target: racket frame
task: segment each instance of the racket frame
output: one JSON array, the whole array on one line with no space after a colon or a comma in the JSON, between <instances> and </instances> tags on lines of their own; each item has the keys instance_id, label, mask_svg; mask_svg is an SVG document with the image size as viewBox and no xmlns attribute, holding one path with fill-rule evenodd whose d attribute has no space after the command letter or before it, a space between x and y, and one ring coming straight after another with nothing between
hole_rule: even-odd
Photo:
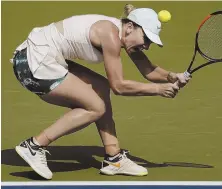
<instances>
[{"instance_id":1,"label":"racket frame","mask_svg":"<svg viewBox=\"0 0 222 189\"><path fill-rule=\"evenodd\" d=\"M207 20L211 18L211 16L219 14L222 14L222 11L217 11L213 13L212 13L205 18L201 23L196 34L195 39L195 44L194 53L191 61L188 68L184 73L184 74L186 77L190 77L192 73L193 73L200 69L201 68L205 67L205 66L219 62L222 62L222 59L213 59L204 54L200 49L198 45L198 40L199 32L201 28ZM193 69L191 69L192 66L194 62L197 52L204 58L209 61Z\"/></svg>"}]
</instances>

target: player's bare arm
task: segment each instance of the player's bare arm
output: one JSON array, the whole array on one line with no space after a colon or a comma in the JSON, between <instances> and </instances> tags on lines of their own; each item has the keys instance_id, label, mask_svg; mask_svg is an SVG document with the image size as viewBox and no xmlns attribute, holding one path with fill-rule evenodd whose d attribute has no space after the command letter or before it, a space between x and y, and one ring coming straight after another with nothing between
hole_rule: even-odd
<instances>
[{"instance_id":1,"label":"player's bare arm","mask_svg":"<svg viewBox=\"0 0 222 189\"><path fill-rule=\"evenodd\" d=\"M141 51L139 51L129 54L129 56L145 79L146 79L152 82L158 83L162 83L171 82L170 77L176 77L176 75L174 73L167 71L160 67L151 63L151 62L145 54Z\"/></svg>"},{"instance_id":2,"label":"player's bare arm","mask_svg":"<svg viewBox=\"0 0 222 189\"><path fill-rule=\"evenodd\" d=\"M121 46L121 42L119 38L119 32L117 28L111 23L107 22L100 26L106 28L106 30L99 30L98 33L100 39L101 47L103 52L104 58L104 62L105 68L110 85L114 93L118 95L131 96L152 96L159 95L164 96L163 94L166 89L167 93L167 97L173 97L175 96L175 92L177 88L178 87L169 85L170 86L164 86L153 83L151 84L143 83L130 80L125 80L123 76L123 73L121 60L120 56ZM112 32L107 32L107 31L111 31Z\"/></svg>"},{"instance_id":3,"label":"player's bare arm","mask_svg":"<svg viewBox=\"0 0 222 189\"><path fill-rule=\"evenodd\" d=\"M155 83L175 83L178 79L179 83L179 86L182 87L187 83L190 78L186 79L183 74L184 73L176 73L169 71L166 70L158 66L151 63L151 62L145 54L141 51L139 51L129 54L129 56L145 79Z\"/></svg>"}]
</instances>

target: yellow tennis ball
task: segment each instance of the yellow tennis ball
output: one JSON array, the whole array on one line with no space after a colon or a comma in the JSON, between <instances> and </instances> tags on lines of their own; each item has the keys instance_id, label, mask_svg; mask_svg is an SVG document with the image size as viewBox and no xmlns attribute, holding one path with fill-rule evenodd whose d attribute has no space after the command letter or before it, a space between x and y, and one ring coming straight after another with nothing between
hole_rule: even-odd
<instances>
[{"instance_id":1,"label":"yellow tennis ball","mask_svg":"<svg viewBox=\"0 0 222 189\"><path fill-rule=\"evenodd\" d=\"M171 21L171 15L169 11L165 10L161 10L158 14L158 18L161 22L165 23L169 21L170 19Z\"/></svg>"}]
</instances>

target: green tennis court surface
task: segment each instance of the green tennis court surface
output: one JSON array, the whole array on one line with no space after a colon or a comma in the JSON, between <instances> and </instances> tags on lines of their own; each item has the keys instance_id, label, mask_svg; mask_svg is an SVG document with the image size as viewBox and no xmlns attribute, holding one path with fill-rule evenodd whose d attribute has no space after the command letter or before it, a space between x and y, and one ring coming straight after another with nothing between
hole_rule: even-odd
<instances>
[{"instance_id":1,"label":"green tennis court surface","mask_svg":"<svg viewBox=\"0 0 222 189\"><path fill-rule=\"evenodd\" d=\"M187 87L181 90L175 99L164 99L160 97L122 97L112 95L113 108L119 140L122 148L130 150L132 159L149 169L149 176L141 177L119 176L106 176L98 174L104 151L98 134L94 124L79 132L62 138L52 144L49 149L52 155L48 156L49 160L49 166L54 173L53 181L75 181L79 180L86 181L112 181L116 180L131 181L154 181L158 180L167 181L195 181L222 181L222 152L221 148L222 124L222 87L221 64L217 64L197 72ZM14 50L27 36L33 27L43 26L76 14L85 14L89 13L104 14L117 17L121 16L124 5L130 3L137 7L150 7L157 11L166 9L172 13L172 20L168 23L163 25L163 29L161 33L161 38L164 44L164 48L152 45L147 54L154 63L164 68L177 72L183 72L192 58L195 33L201 20L208 14L222 8L222 2L147 2L142 2L8 2L2 2L2 82L2 149L1 153L2 159L2 181L17 181L42 180L18 157L13 148L22 140L38 133L56 120L67 110L62 108L46 104L40 100L34 95L22 88L13 75L12 66L9 61ZM122 56L125 77L145 82L133 64L123 51ZM91 65L80 62L94 70L104 75L103 65Z\"/></svg>"}]
</instances>

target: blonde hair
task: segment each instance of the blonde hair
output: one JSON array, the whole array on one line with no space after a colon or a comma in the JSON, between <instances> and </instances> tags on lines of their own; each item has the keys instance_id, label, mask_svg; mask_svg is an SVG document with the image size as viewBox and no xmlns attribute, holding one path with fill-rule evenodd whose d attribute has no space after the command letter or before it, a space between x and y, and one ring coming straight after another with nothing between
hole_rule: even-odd
<instances>
[{"instance_id":1,"label":"blonde hair","mask_svg":"<svg viewBox=\"0 0 222 189\"><path fill-rule=\"evenodd\" d=\"M139 25L133 22L126 17L130 14L131 10L132 11L138 8L135 7L131 4L126 4L124 8L124 11L121 17L121 20L122 24L125 24L129 22L132 22L135 27L141 27Z\"/></svg>"},{"instance_id":2,"label":"blonde hair","mask_svg":"<svg viewBox=\"0 0 222 189\"><path fill-rule=\"evenodd\" d=\"M121 17L122 19L127 18L127 17L130 13L132 11L136 9L132 4L126 4L124 7L124 11Z\"/></svg>"}]
</instances>

